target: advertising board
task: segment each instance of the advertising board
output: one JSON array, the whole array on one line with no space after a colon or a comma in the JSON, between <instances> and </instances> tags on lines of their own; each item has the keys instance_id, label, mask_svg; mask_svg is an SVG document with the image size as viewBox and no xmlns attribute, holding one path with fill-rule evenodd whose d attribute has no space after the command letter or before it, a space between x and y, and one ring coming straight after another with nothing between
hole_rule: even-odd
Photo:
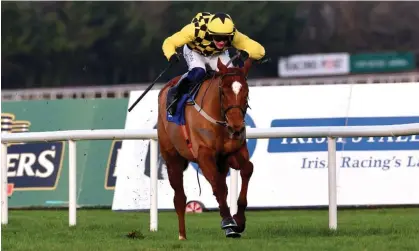
<instances>
[{"instance_id":1,"label":"advertising board","mask_svg":"<svg viewBox=\"0 0 419 251\"><path fill-rule=\"evenodd\" d=\"M22 143L9 145L7 158L8 168L8 181L9 207L23 207L66 206L68 202L68 142L41 142L39 143ZM58 100L2 102L2 133L34 132L91 129L123 129L126 113L120 111L126 111L128 99L84 99L82 100ZM77 202L79 206L108 206L112 204L114 180L112 173L107 171L114 168L113 159L109 156L115 157L114 151L117 151L118 144L113 144L112 140L102 140L98 141L77 141Z\"/></svg>"},{"instance_id":2,"label":"advertising board","mask_svg":"<svg viewBox=\"0 0 419 251\"><path fill-rule=\"evenodd\" d=\"M413 70L416 68L415 57L414 53L410 52L402 53L393 52L395 53L378 53L358 54L350 55L350 73L371 73L392 72L396 72Z\"/></svg>"},{"instance_id":3,"label":"advertising board","mask_svg":"<svg viewBox=\"0 0 419 251\"><path fill-rule=\"evenodd\" d=\"M417 96L419 89L419 83L304 86L271 86L250 88L250 107L246 119L248 126L262 128L285 126L342 126L383 125L419 122L419 100ZM338 205L419 204L419 135L396 137L361 137L337 139L337 193ZM254 164L254 172L248 189L248 207L324 206L328 204L327 145L325 138L279 138L277 139L248 139L251 159ZM149 140L132 140L123 142L117 161L117 178L112 210L133 210L148 209L150 204L149 198L150 180L145 173L148 165L146 161L149 149ZM157 91L150 91L139 106L127 115L125 128L130 129L153 128L157 121ZM196 200L202 202L206 208L219 208L210 186L200 173L202 192L200 197L195 166L191 164L184 174L184 187L188 201ZM166 174L160 176L158 183L158 209L173 209L173 192ZM129 103L133 102L143 91L133 91ZM161 163L159 172L165 172L165 166ZM228 187L230 181L227 176Z\"/></svg>"},{"instance_id":4,"label":"advertising board","mask_svg":"<svg viewBox=\"0 0 419 251\"><path fill-rule=\"evenodd\" d=\"M331 53L329 54L320 54L298 55L294 55L287 58L280 58L278 65L278 73L280 77L302 77L317 76L336 75L349 74L349 70L350 66L349 61L349 53Z\"/></svg>"}]
</instances>

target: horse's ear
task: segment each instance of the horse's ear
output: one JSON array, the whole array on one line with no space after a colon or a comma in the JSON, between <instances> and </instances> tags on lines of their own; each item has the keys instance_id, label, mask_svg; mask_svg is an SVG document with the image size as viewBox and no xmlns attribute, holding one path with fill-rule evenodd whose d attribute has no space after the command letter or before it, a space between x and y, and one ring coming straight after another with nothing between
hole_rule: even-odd
<instances>
[{"instance_id":1,"label":"horse's ear","mask_svg":"<svg viewBox=\"0 0 419 251\"><path fill-rule=\"evenodd\" d=\"M249 71L252 64L252 60L250 58L246 60L242 69L243 72L245 76L247 76Z\"/></svg>"},{"instance_id":2,"label":"horse's ear","mask_svg":"<svg viewBox=\"0 0 419 251\"><path fill-rule=\"evenodd\" d=\"M224 65L220 59L221 58L218 58L217 63L217 67L220 72L224 73L228 71L227 67Z\"/></svg>"}]
</instances>

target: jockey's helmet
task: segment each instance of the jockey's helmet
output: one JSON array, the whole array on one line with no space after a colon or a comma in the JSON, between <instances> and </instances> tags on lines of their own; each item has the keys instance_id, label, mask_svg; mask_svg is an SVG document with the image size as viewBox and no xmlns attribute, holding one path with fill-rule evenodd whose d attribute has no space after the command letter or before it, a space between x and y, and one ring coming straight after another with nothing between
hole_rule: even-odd
<instances>
[{"instance_id":1,"label":"jockey's helmet","mask_svg":"<svg viewBox=\"0 0 419 251\"><path fill-rule=\"evenodd\" d=\"M215 13L211 18L208 24L208 30L209 34L213 35L230 36L234 35L235 29L234 24L231 18L228 14L222 13Z\"/></svg>"}]
</instances>

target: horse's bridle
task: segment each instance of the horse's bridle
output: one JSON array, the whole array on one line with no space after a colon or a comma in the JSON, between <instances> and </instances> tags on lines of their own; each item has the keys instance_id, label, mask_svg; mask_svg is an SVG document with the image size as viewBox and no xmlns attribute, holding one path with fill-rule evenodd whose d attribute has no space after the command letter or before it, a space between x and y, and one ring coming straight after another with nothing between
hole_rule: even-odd
<instances>
[{"instance_id":1,"label":"horse's bridle","mask_svg":"<svg viewBox=\"0 0 419 251\"><path fill-rule=\"evenodd\" d=\"M240 72L235 72L231 73L226 73L222 75L218 84L219 92L219 98L221 109L221 118L224 120L222 124L223 126L227 127L227 117L226 115L229 110L234 109L239 109L241 112L244 118L246 114L248 106L248 102L246 100L245 108L239 105L233 105L229 106L225 109L224 110L222 99L224 95L222 84L223 78L226 76L243 76L246 80L246 77Z\"/></svg>"},{"instance_id":2,"label":"horse's bridle","mask_svg":"<svg viewBox=\"0 0 419 251\"><path fill-rule=\"evenodd\" d=\"M244 118L249 107L250 107L246 101L246 107L244 108L239 105L235 105L229 106L225 109L223 107L222 98L224 94L222 87L222 82L224 77L229 76L241 76L245 78L247 81L247 77L243 75L244 74L240 71L236 71L238 72L226 73L221 75L218 85L219 91L219 98L221 109L221 119L223 120L216 120L210 116L194 101L193 104L194 108L205 118L212 123L226 127L228 127L227 119L226 114L229 110L236 108L236 109L240 109ZM236 58L241 55L238 52L236 55L232 57L226 65L226 67ZM211 85L212 83L212 79L210 84ZM216 76L215 74L214 77Z\"/></svg>"}]
</instances>

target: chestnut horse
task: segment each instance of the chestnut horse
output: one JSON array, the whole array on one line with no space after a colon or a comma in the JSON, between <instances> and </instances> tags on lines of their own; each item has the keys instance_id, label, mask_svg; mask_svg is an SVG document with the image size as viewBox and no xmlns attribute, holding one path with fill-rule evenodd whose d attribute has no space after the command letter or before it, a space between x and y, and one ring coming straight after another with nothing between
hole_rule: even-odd
<instances>
[{"instance_id":1,"label":"chestnut horse","mask_svg":"<svg viewBox=\"0 0 419 251\"><path fill-rule=\"evenodd\" d=\"M158 140L161 154L167 165L168 177L174 192L174 204L178 219L180 240L186 239L185 216L186 198L183 185L183 172L187 167L190 161L197 163L206 179L211 184L214 195L219 205L221 219L221 227L227 237L240 237L245 228L245 210L247 206L247 196L248 184L253 172L253 165L250 161L246 140L245 116L248 106L248 94L249 90L246 77L251 65L251 59L247 60L242 68L229 68L218 59L217 66L218 70L210 79L206 79L202 84L194 100L194 104L185 106L184 115L187 126L180 126L166 120L166 98L169 87L177 83L179 76L173 79L160 90L158 102ZM227 189L226 178L230 167L241 171L242 185L238 200L238 212L232 218L227 203Z\"/></svg>"}]
</instances>

